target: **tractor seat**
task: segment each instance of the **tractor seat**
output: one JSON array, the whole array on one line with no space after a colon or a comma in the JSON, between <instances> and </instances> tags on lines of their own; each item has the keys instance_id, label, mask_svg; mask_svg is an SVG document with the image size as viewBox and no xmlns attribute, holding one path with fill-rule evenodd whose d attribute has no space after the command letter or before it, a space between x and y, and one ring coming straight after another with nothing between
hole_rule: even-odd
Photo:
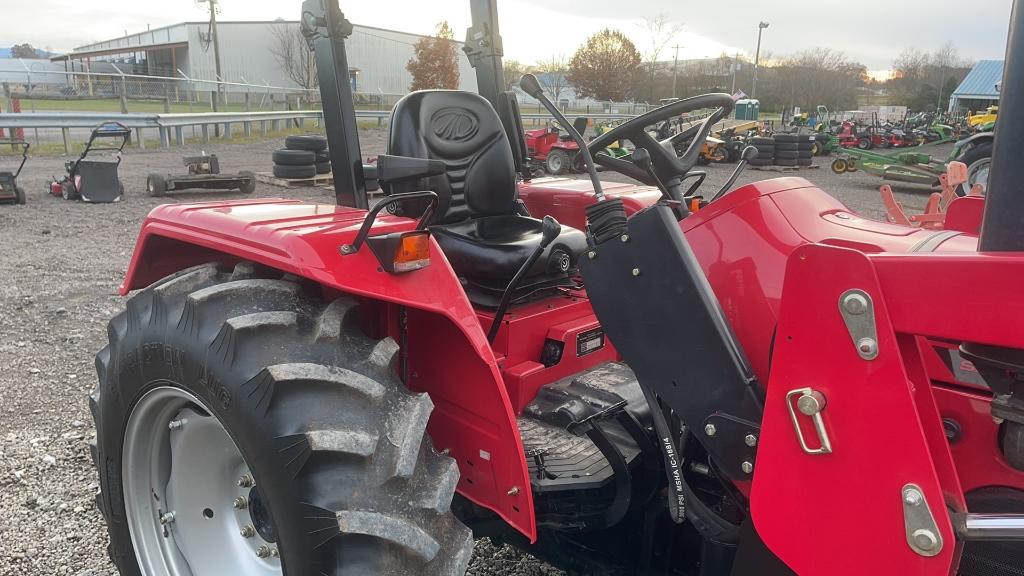
<instances>
[{"instance_id":1,"label":"tractor seat","mask_svg":"<svg viewBox=\"0 0 1024 576\"><path fill-rule=\"evenodd\" d=\"M512 149L498 114L487 100L474 93L442 90L412 92L397 103L392 113L387 154L440 160L446 163L446 173L410 182L392 183L386 187L389 194L429 189L438 195L439 203L428 224L431 231L474 304L495 308L507 286L542 240L542 221L517 213L518 194ZM576 229L563 225L561 233L527 273L512 300L516 302L560 288L575 286L570 277L576 270L579 255L587 248L586 235Z\"/></svg>"}]
</instances>

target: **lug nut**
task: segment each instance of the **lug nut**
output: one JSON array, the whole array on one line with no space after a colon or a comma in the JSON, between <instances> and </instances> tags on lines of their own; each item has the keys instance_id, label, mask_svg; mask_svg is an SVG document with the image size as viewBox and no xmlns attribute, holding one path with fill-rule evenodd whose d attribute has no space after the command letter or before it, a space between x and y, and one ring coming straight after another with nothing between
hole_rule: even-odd
<instances>
[{"instance_id":1,"label":"lug nut","mask_svg":"<svg viewBox=\"0 0 1024 576\"><path fill-rule=\"evenodd\" d=\"M240 510L248 508L248 503L247 499L243 496L239 496L234 500L233 505L235 509Z\"/></svg>"},{"instance_id":2,"label":"lug nut","mask_svg":"<svg viewBox=\"0 0 1024 576\"><path fill-rule=\"evenodd\" d=\"M588 254L588 258L591 259L595 259L597 258L597 254L596 251L589 251Z\"/></svg>"},{"instance_id":3,"label":"lug nut","mask_svg":"<svg viewBox=\"0 0 1024 576\"><path fill-rule=\"evenodd\" d=\"M634 268L632 271L632 275L635 276L640 276L641 272L639 268Z\"/></svg>"},{"instance_id":4,"label":"lug nut","mask_svg":"<svg viewBox=\"0 0 1024 576\"><path fill-rule=\"evenodd\" d=\"M747 434L745 437L745 444L750 447L753 447L757 445L757 437L752 434Z\"/></svg>"},{"instance_id":5,"label":"lug nut","mask_svg":"<svg viewBox=\"0 0 1024 576\"><path fill-rule=\"evenodd\" d=\"M274 547L272 547L270 551L270 556L274 558L278 558L280 555L280 553L278 549Z\"/></svg>"},{"instance_id":6,"label":"lug nut","mask_svg":"<svg viewBox=\"0 0 1024 576\"><path fill-rule=\"evenodd\" d=\"M877 353L878 349L877 342L872 338L863 338L858 341L858 348L861 353L867 355L872 355Z\"/></svg>"},{"instance_id":7,"label":"lug nut","mask_svg":"<svg viewBox=\"0 0 1024 576\"><path fill-rule=\"evenodd\" d=\"M919 529L913 532L912 537L915 544L920 550L928 552L934 550L938 543L938 539L933 531L926 529Z\"/></svg>"},{"instance_id":8,"label":"lug nut","mask_svg":"<svg viewBox=\"0 0 1024 576\"><path fill-rule=\"evenodd\" d=\"M628 242L630 238L628 234L624 234L620 236L622 242Z\"/></svg>"},{"instance_id":9,"label":"lug nut","mask_svg":"<svg viewBox=\"0 0 1024 576\"><path fill-rule=\"evenodd\" d=\"M249 475L247 474L242 476L238 479L237 486L244 488L251 488L254 484L254 479Z\"/></svg>"},{"instance_id":10,"label":"lug nut","mask_svg":"<svg viewBox=\"0 0 1024 576\"><path fill-rule=\"evenodd\" d=\"M923 496L918 490L910 489L904 492L904 502L911 506L919 506L923 500Z\"/></svg>"},{"instance_id":11,"label":"lug nut","mask_svg":"<svg viewBox=\"0 0 1024 576\"><path fill-rule=\"evenodd\" d=\"M856 315L863 315L867 309L867 302L863 295L854 293L846 296L843 300L843 307L849 314Z\"/></svg>"},{"instance_id":12,"label":"lug nut","mask_svg":"<svg viewBox=\"0 0 1024 576\"><path fill-rule=\"evenodd\" d=\"M717 430L714 424L707 424L704 429L705 432L707 436L713 436L716 434Z\"/></svg>"},{"instance_id":13,"label":"lug nut","mask_svg":"<svg viewBox=\"0 0 1024 576\"><path fill-rule=\"evenodd\" d=\"M175 512L167 512L160 516L159 520L162 525L166 525L175 522Z\"/></svg>"},{"instance_id":14,"label":"lug nut","mask_svg":"<svg viewBox=\"0 0 1024 576\"><path fill-rule=\"evenodd\" d=\"M741 468L744 473L748 474L752 473L753 469L753 465L750 461L745 461L741 463Z\"/></svg>"},{"instance_id":15,"label":"lug nut","mask_svg":"<svg viewBox=\"0 0 1024 576\"><path fill-rule=\"evenodd\" d=\"M186 419L176 419L178 420L173 420L168 423L169 430L177 430L182 428L186 422Z\"/></svg>"},{"instance_id":16,"label":"lug nut","mask_svg":"<svg viewBox=\"0 0 1024 576\"><path fill-rule=\"evenodd\" d=\"M271 550L269 546L265 545L262 545L257 548L256 553L258 557L263 558L268 558L271 554Z\"/></svg>"},{"instance_id":17,"label":"lug nut","mask_svg":"<svg viewBox=\"0 0 1024 576\"><path fill-rule=\"evenodd\" d=\"M255 528L251 525L247 525L242 527L240 531L241 536L245 538L251 538L255 536L256 532Z\"/></svg>"}]
</instances>

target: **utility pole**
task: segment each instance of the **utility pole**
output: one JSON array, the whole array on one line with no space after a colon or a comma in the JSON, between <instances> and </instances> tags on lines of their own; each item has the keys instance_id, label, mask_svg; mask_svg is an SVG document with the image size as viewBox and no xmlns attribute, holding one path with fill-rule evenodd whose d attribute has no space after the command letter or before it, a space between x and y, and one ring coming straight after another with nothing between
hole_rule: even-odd
<instances>
[{"instance_id":1,"label":"utility pole","mask_svg":"<svg viewBox=\"0 0 1024 576\"><path fill-rule=\"evenodd\" d=\"M739 66L739 53L737 52L732 63L732 85L731 94L736 94L736 83L737 73Z\"/></svg>"},{"instance_id":2,"label":"utility pole","mask_svg":"<svg viewBox=\"0 0 1024 576\"><path fill-rule=\"evenodd\" d=\"M219 82L223 80L221 72L221 62L219 48L219 42L216 15L218 0L208 0L210 8L211 22L211 32L214 51L215 67L216 78ZM217 83L217 97L215 100L214 110L218 111L218 104L222 97L222 85Z\"/></svg>"},{"instance_id":3,"label":"utility pole","mask_svg":"<svg viewBox=\"0 0 1024 576\"><path fill-rule=\"evenodd\" d=\"M942 113L941 107L942 99L942 94L944 85L945 67L945 62L942 62L940 66L940 80L938 88L938 96L936 110L937 115Z\"/></svg>"},{"instance_id":4,"label":"utility pole","mask_svg":"<svg viewBox=\"0 0 1024 576\"><path fill-rule=\"evenodd\" d=\"M765 28L769 27L769 23L761 21L758 26L758 38L754 64L752 85L750 98L754 100L756 93L757 76L759 61L759 56L761 44L762 33Z\"/></svg>"},{"instance_id":5,"label":"utility pole","mask_svg":"<svg viewBox=\"0 0 1024 576\"><path fill-rule=\"evenodd\" d=\"M678 51L683 46L677 45L674 46L675 54L673 64L673 73L672 96L674 98L676 98L677 73L678 55Z\"/></svg>"}]
</instances>

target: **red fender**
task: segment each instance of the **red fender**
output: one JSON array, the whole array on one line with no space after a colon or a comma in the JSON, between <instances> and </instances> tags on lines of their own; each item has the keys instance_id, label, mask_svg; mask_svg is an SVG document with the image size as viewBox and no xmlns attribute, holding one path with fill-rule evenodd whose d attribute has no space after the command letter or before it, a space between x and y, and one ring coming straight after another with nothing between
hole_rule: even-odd
<instances>
[{"instance_id":1,"label":"red fender","mask_svg":"<svg viewBox=\"0 0 1024 576\"><path fill-rule=\"evenodd\" d=\"M341 256L339 247L352 242L366 214L366 210L281 199L254 200L159 206L144 221L121 292L122 296L181 269L204 262L249 260L314 281L325 287L403 307L408 310L409 360L410 388L429 393L435 407L428 429L437 450L445 450L458 461L461 473L458 492L471 501L493 511L532 541L537 540L532 493L517 424L495 356L477 317L456 276L439 247L431 240L431 266L397 276L384 272L368 246L351 256ZM373 234L411 230L416 226L413 220L382 214L374 224Z\"/></svg>"}]
</instances>

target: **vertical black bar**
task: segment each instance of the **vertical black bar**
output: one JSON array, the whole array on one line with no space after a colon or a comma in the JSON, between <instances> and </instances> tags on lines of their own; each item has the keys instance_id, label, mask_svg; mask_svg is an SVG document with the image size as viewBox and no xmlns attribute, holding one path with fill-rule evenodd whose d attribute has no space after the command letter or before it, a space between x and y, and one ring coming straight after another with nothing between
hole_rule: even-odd
<instances>
[{"instance_id":1,"label":"vertical black bar","mask_svg":"<svg viewBox=\"0 0 1024 576\"><path fill-rule=\"evenodd\" d=\"M341 12L337 0L304 0L301 25L303 32L315 53L324 119L331 157L336 200L339 205L368 209L367 195L347 58L344 41L351 33L352 25Z\"/></svg>"},{"instance_id":2,"label":"vertical black bar","mask_svg":"<svg viewBox=\"0 0 1024 576\"><path fill-rule=\"evenodd\" d=\"M1008 39L1000 97L999 119L997 124L979 248L989 252L1024 251L1024 183L1016 171L1020 164L1020 157L1024 150L1024 131L1020 130L1024 123L1024 41L1024 13L1019 2L1015 0L1011 14Z\"/></svg>"},{"instance_id":3,"label":"vertical black bar","mask_svg":"<svg viewBox=\"0 0 1024 576\"><path fill-rule=\"evenodd\" d=\"M503 50L501 37L499 31L497 9L497 0L471 0L472 27L468 30L464 50L476 72L479 94L490 102L495 109L499 109L499 95L505 91L502 60Z\"/></svg>"}]
</instances>

